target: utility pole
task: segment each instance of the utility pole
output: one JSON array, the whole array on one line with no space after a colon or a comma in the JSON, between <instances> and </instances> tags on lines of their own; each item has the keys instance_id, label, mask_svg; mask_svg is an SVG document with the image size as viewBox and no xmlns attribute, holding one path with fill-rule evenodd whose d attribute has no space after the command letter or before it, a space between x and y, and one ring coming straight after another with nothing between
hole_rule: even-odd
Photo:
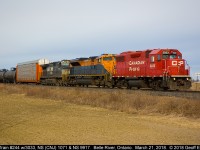
<instances>
[{"instance_id":1,"label":"utility pole","mask_svg":"<svg viewBox=\"0 0 200 150\"><path fill-rule=\"evenodd\" d=\"M199 79L200 73L195 73L196 77L197 75L197 80L195 81L199 82Z\"/></svg>"},{"instance_id":2,"label":"utility pole","mask_svg":"<svg viewBox=\"0 0 200 150\"><path fill-rule=\"evenodd\" d=\"M195 74L197 77L195 85L196 84L196 90L198 90L197 84L199 84L196 82L199 82L199 79L200 73L195 73Z\"/></svg>"}]
</instances>

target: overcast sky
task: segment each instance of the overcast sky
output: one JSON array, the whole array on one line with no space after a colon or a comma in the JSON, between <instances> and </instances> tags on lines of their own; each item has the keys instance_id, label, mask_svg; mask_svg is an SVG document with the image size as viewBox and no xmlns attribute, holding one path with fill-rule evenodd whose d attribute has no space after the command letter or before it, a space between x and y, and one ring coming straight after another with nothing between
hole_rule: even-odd
<instances>
[{"instance_id":1,"label":"overcast sky","mask_svg":"<svg viewBox=\"0 0 200 150\"><path fill-rule=\"evenodd\" d=\"M0 0L0 68L9 68L16 65L17 63L42 58L46 58L52 61L82 57L86 57L99 55L103 53L120 53L129 50L142 50L154 48L175 48L180 50L183 54L183 56L191 67L191 76L200 71L200 0L70 0Z\"/></svg>"}]
</instances>

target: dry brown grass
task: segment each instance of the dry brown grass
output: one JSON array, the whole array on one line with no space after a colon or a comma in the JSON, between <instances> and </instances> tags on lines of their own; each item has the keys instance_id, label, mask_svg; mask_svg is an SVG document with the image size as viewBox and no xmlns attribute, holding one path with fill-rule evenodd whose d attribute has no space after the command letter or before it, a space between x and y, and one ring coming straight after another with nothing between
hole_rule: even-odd
<instances>
[{"instance_id":1,"label":"dry brown grass","mask_svg":"<svg viewBox=\"0 0 200 150\"><path fill-rule=\"evenodd\" d=\"M192 85L191 90L196 91L200 91L200 82L193 82Z\"/></svg>"},{"instance_id":2,"label":"dry brown grass","mask_svg":"<svg viewBox=\"0 0 200 150\"><path fill-rule=\"evenodd\" d=\"M66 87L56 87L36 86L18 85L0 84L0 90L9 94L24 94L28 96L39 98L44 98L56 100L61 100L66 102L75 104L88 105L98 107L130 113L137 114L148 114L152 115L153 114L174 115L179 116L196 118L200 118L200 101L196 100L190 100L179 98L163 96L152 96L148 94L148 92L132 90L108 90L102 89L80 88L76 87L72 88Z\"/></svg>"}]
</instances>

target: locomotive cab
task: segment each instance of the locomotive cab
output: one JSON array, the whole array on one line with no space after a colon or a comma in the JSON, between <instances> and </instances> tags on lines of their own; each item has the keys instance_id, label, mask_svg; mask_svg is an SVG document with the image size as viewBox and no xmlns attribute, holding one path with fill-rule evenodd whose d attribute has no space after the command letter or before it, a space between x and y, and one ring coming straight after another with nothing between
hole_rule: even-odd
<instances>
[{"instance_id":1,"label":"locomotive cab","mask_svg":"<svg viewBox=\"0 0 200 150\"><path fill-rule=\"evenodd\" d=\"M185 60L183 58L182 60L182 55L178 50L174 49L166 49L162 50L153 50L150 54L150 69L155 70L154 74L160 75L165 74L168 76L177 75L189 75L189 68ZM158 71L159 69L159 73ZM186 67L188 68L185 68Z\"/></svg>"},{"instance_id":2,"label":"locomotive cab","mask_svg":"<svg viewBox=\"0 0 200 150\"><path fill-rule=\"evenodd\" d=\"M187 63L183 58L182 60L182 54L176 49L157 49L159 50L155 50L150 53L150 67L151 73L157 76L163 77L161 87L165 89L171 89L176 90L183 89L187 89L191 87L191 83L189 73L189 67Z\"/></svg>"},{"instance_id":3,"label":"locomotive cab","mask_svg":"<svg viewBox=\"0 0 200 150\"><path fill-rule=\"evenodd\" d=\"M97 57L95 63L98 64L99 64L103 65L106 70L111 74L114 72L114 68L116 64L116 60L115 57L117 57L113 54L102 54L101 56Z\"/></svg>"},{"instance_id":4,"label":"locomotive cab","mask_svg":"<svg viewBox=\"0 0 200 150\"><path fill-rule=\"evenodd\" d=\"M62 60L61 62L62 76L62 81L65 85L68 80L68 78L70 74L70 61L68 60Z\"/></svg>"},{"instance_id":5,"label":"locomotive cab","mask_svg":"<svg viewBox=\"0 0 200 150\"><path fill-rule=\"evenodd\" d=\"M182 54L177 50L166 50L164 51L163 52L162 56L164 63L164 67L168 76L188 76L189 74L189 66L188 66L186 61L183 59L182 58Z\"/></svg>"},{"instance_id":6,"label":"locomotive cab","mask_svg":"<svg viewBox=\"0 0 200 150\"><path fill-rule=\"evenodd\" d=\"M70 73L69 60L61 60L63 61L54 62L47 64L46 64L42 66L43 70L43 73L41 78L41 82L42 84L55 85L63 85L64 83L67 79Z\"/></svg>"}]
</instances>

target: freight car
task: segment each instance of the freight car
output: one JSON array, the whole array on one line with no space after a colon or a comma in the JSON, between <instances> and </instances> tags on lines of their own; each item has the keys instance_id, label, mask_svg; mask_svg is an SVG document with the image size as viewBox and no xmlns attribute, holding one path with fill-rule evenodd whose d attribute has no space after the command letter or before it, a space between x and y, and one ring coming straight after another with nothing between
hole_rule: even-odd
<instances>
[{"instance_id":1,"label":"freight car","mask_svg":"<svg viewBox=\"0 0 200 150\"><path fill-rule=\"evenodd\" d=\"M6 71L9 71L6 69L1 69L0 72L0 83L3 83L4 81L4 75Z\"/></svg>"},{"instance_id":2,"label":"freight car","mask_svg":"<svg viewBox=\"0 0 200 150\"><path fill-rule=\"evenodd\" d=\"M191 87L191 79L189 75L189 67L187 64L186 60L182 59L182 54L176 49L151 49L153 50L135 51L130 51L124 52L116 56L116 69L113 75L113 81L115 86L120 87L125 87L130 88L132 87L143 88L147 87L155 89L155 90L166 89L176 90L187 89Z\"/></svg>"},{"instance_id":3,"label":"freight car","mask_svg":"<svg viewBox=\"0 0 200 150\"><path fill-rule=\"evenodd\" d=\"M5 72L4 75L4 83L15 83L16 81L16 68L11 68L11 69Z\"/></svg>"},{"instance_id":4,"label":"freight car","mask_svg":"<svg viewBox=\"0 0 200 150\"><path fill-rule=\"evenodd\" d=\"M16 73L16 82L19 83L40 83L40 78L42 75L42 69L41 65L48 64L49 64L49 60L47 59L37 59L39 60L25 62L23 63L19 63L17 64Z\"/></svg>"},{"instance_id":5,"label":"freight car","mask_svg":"<svg viewBox=\"0 0 200 150\"><path fill-rule=\"evenodd\" d=\"M0 82L3 83L15 83L16 79L16 68L11 68L10 70L4 69L0 70Z\"/></svg>"}]
</instances>

